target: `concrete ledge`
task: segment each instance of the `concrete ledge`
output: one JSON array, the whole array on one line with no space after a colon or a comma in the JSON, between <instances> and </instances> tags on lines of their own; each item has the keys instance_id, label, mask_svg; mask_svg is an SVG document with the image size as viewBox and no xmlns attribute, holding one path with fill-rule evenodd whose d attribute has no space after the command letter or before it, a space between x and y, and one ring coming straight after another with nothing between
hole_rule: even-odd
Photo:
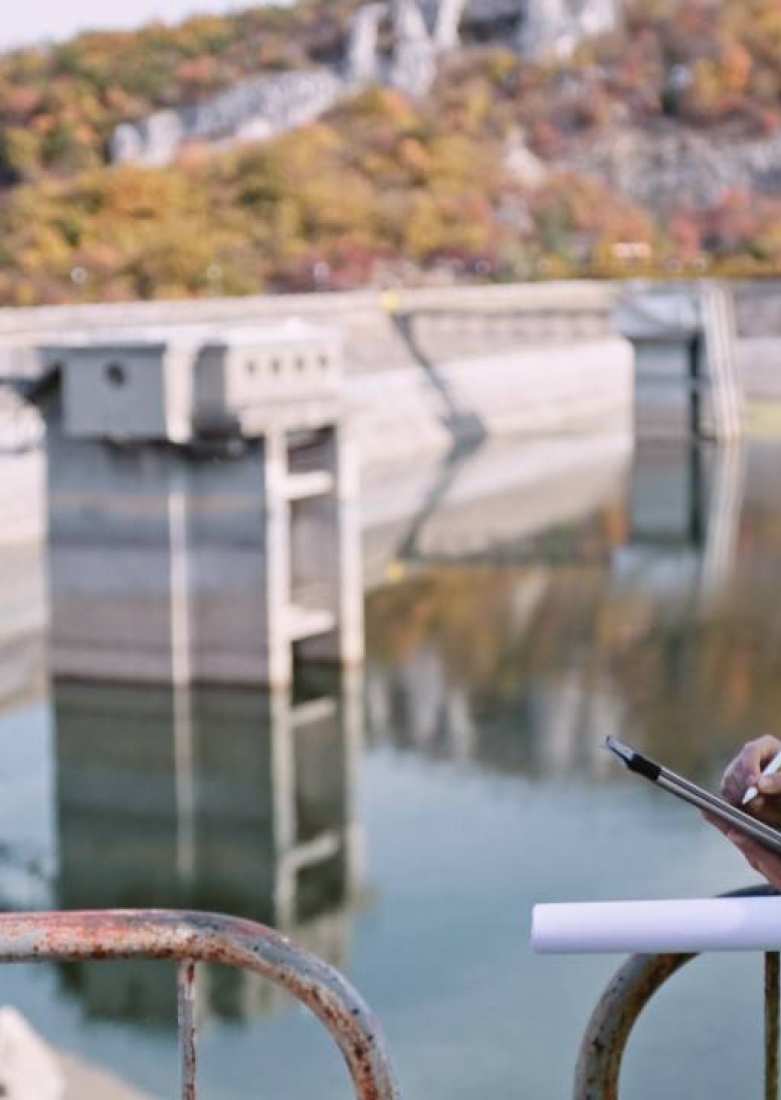
<instances>
[{"instance_id":1,"label":"concrete ledge","mask_svg":"<svg viewBox=\"0 0 781 1100\"><path fill-rule=\"evenodd\" d=\"M599 336L614 331L612 313L618 292L616 284L588 281L431 288L385 291L362 291L328 294L271 295L253 297L162 302L139 302L10 309L0 309L0 376L36 374L39 369L35 347L48 342L94 338L98 333L193 325L267 325L293 318L312 323L340 324L345 338L347 370L358 371L385 370L416 363L418 333L403 332L400 320L414 318L439 329L434 352L435 360L461 353L465 338L471 347L475 340L492 347L523 344L544 328L544 339L580 339L589 334ZM442 332L443 322L453 329L450 339Z\"/></svg>"},{"instance_id":2,"label":"concrete ledge","mask_svg":"<svg viewBox=\"0 0 781 1100\"><path fill-rule=\"evenodd\" d=\"M37 337L46 332L61 332L64 327L89 329L104 327L234 321L243 323L258 319L292 316L325 317L331 322L336 314L356 310L380 310L386 313L389 307L401 312L432 309L479 310L483 309L558 310L569 312L588 310L612 310L621 288L615 283L582 280L432 288L359 291L323 294L315 293L165 301L153 301L0 309L0 334L32 333Z\"/></svg>"}]
</instances>

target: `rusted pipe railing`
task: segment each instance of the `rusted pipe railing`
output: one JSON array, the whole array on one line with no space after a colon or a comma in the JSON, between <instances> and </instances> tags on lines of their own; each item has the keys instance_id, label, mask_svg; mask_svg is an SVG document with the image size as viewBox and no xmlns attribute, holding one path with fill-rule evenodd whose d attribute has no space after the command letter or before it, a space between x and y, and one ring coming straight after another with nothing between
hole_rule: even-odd
<instances>
[{"instance_id":1,"label":"rusted pipe railing","mask_svg":"<svg viewBox=\"0 0 781 1100\"><path fill-rule=\"evenodd\" d=\"M765 954L765 1100L778 1100L779 1080L779 952Z\"/></svg>"},{"instance_id":2,"label":"rusted pipe railing","mask_svg":"<svg viewBox=\"0 0 781 1100\"><path fill-rule=\"evenodd\" d=\"M621 1066L631 1032L642 1011L660 987L697 955L680 955L634 956L625 963L612 980L593 1013L582 1042L575 1075L574 1100L618 1100ZM779 1100L779 955L775 951L765 954L765 1100ZM777 892L765 886L734 892L727 897L755 897L772 896Z\"/></svg>"},{"instance_id":3,"label":"rusted pipe railing","mask_svg":"<svg viewBox=\"0 0 781 1100\"><path fill-rule=\"evenodd\" d=\"M640 1014L652 997L667 980L695 956L664 955L660 956L634 956L622 967L613 979L595 1009L583 1039L576 1068L574 1100L618 1100L621 1067L629 1036Z\"/></svg>"},{"instance_id":4,"label":"rusted pipe railing","mask_svg":"<svg viewBox=\"0 0 781 1100\"><path fill-rule=\"evenodd\" d=\"M179 961L179 1028L183 1100L197 1100L194 996L196 963L219 964L254 972L277 984L309 1008L320 1019L340 1049L347 1064L358 1100L398 1100L398 1091L378 1021L352 987L338 972L275 931L253 922L211 914L158 911L107 911L0 915L0 963L47 961L98 961L131 958Z\"/></svg>"}]
</instances>

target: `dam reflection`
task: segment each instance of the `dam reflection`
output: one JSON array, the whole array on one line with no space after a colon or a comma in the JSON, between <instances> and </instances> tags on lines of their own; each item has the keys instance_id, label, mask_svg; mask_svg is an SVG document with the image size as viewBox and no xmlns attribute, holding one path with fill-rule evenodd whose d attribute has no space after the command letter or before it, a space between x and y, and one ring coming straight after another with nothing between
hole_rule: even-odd
<instances>
[{"instance_id":1,"label":"dam reflection","mask_svg":"<svg viewBox=\"0 0 781 1100\"><path fill-rule=\"evenodd\" d=\"M403 581L368 596L367 734L372 742L390 741L400 749L498 772L542 777L575 774L601 779L612 771L602 747L606 735L633 737L650 750L675 753L685 740L694 767L705 739L734 743L735 732L724 706L714 661L738 668L755 642L728 632L737 593L747 575L757 576L764 564L749 554L756 530L777 490L761 449L749 456L739 448L664 448L638 449L629 483L580 522L532 533L503 544L501 554L431 555L436 567L411 572ZM755 699L744 701L745 723L768 693L759 684ZM763 559L773 545L761 539ZM751 606L761 621L762 606Z\"/></svg>"},{"instance_id":2,"label":"dam reflection","mask_svg":"<svg viewBox=\"0 0 781 1100\"><path fill-rule=\"evenodd\" d=\"M366 598L366 670L297 664L293 687L262 690L268 612L268 530L275 513L264 505L259 451L194 460L158 450L94 451L95 462L49 470L52 736L29 770L52 770L53 825L45 859L9 862L0 850L0 890L8 907L170 907L228 911L275 925L349 973L352 915L367 893L357 793L364 742L509 776L606 781L612 774L601 745L606 733L621 733L695 771L715 743L734 744L738 729L764 727L781 705L781 677L768 636L771 600L756 602L757 584L773 590L781 562L772 561L779 501L773 454L763 451L639 449L631 466L626 451L568 441L476 452L423 490L385 480L376 496L362 501L362 538L367 570L344 569L329 594L354 625ZM91 1016L173 1023L175 976L166 966L62 967L62 980ZM309 591L327 528L354 543L358 532L354 499L338 517L308 499L293 501L293 592L298 606L323 607L322 593ZM201 988L202 1012L237 1019L275 1008L277 995L251 976L209 970Z\"/></svg>"},{"instance_id":3,"label":"dam reflection","mask_svg":"<svg viewBox=\"0 0 781 1100\"><path fill-rule=\"evenodd\" d=\"M362 748L360 681L338 676L331 688L294 703L289 693L213 688L178 688L57 682L55 688L59 870L55 897L59 908L171 908L229 912L278 927L339 968L348 965L351 907L359 901L363 887L362 838L354 801ZM173 970L165 965L114 963L63 969L68 986L79 993L87 1013L101 1017L175 1021L176 986ZM277 995L257 977L239 972L208 970L201 987L201 1010L232 1018L269 1010Z\"/></svg>"}]
</instances>

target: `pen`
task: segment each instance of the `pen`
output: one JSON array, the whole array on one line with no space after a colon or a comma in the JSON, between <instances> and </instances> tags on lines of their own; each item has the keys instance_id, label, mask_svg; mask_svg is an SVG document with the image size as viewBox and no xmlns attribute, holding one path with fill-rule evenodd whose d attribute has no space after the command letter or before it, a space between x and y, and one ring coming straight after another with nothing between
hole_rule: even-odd
<instances>
[{"instance_id":1,"label":"pen","mask_svg":"<svg viewBox=\"0 0 781 1100\"><path fill-rule=\"evenodd\" d=\"M781 770L781 752L779 752L770 762L762 772L762 777L774 775ZM743 806L747 805L755 799L759 793L757 786L751 786L746 791L741 802Z\"/></svg>"}]
</instances>

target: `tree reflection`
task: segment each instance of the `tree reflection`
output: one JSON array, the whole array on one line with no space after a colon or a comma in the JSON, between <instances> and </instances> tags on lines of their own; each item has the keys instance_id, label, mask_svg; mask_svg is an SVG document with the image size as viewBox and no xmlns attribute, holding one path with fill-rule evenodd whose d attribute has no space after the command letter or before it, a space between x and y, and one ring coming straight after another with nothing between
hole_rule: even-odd
<instances>
[{"instance_id":1,"label":"tree reflection","mask_svg":"<svg viewBox=\"0 0 781 1100\"><path fill-rule=\"evenodd\" d=\"M603 773L603 758L598 748L607 733L619 732L693 775L714 770L737 742L765 730L778 733L781 698L781 614L776 593L781 553L781 510L766 455L749 455L749 477L733 454L708 450L693 465L690 454L666 451L639 456L625 525L612 520L609 508L559 534L551 554L551 536L525 547L518 561L489 567L479 562L428 566L405 581L370 595L367 625L370 660L369 714L371 735L447 758L469 758L502 771ZM597 544L609 553L586 553ZM693 525L692 514L706 518Z\"/></svg>"}]
</instances>

